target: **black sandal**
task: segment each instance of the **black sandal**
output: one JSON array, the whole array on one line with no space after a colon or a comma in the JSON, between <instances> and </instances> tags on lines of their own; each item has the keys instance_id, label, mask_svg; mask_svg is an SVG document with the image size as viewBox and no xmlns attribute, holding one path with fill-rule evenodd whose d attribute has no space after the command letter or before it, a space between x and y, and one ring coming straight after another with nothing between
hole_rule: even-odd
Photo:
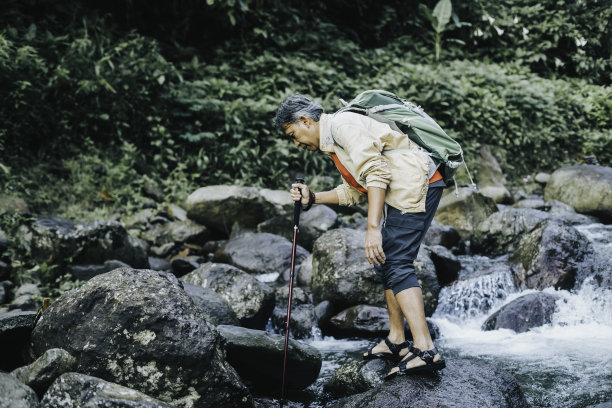
<instances>
[{"instance_id":1,"label":"black sandal","mask_svg":"<svg viewBox=\"0 0 612 408\"><path fill-rule=\"evenodd\" d=\"M405 341L401 343L397 344L391 342L387 336L384 341L391 353L385 352L373 353L372 351L375 346L368 350L367 354L363 356L363 360L370 360L379 358L386 359L396 362L400 361L403 356L400 355L401 350L407 348L411 353L413 349L412 345L413 343L409 341Z\"/></svg>"},{"instance_id":2,"label":"black sandal","mask_svg":"<svg viewBox=\"0 0 612 408\"><path fill-rule=\"evenodd\" d=\"M412 347L410 352L414 353L398 363L397 366L399 370L389 374L383 379L388 380L400 375L407 375L417 373L431 373L442 369L446 367L445 360L440 359L434 363L434 358L438 351L435 347L430 350L422 351L417 348ZM426 363L425 365L407 368L407 363L418 357Z\"/></svg>"}]
</instances>

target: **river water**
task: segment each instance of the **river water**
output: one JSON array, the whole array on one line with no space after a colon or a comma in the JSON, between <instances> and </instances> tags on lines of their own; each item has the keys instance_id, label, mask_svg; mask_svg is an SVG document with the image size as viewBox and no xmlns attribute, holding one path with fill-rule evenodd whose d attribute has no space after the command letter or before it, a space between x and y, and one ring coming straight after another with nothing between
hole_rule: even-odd
<instances>
[{"instance_id":1,"label":"river water","mask_svg":"<svg viewBox=\"0 0 612 408\"><path fill-rule=\"evenodd\" d=\"M612 402L612 288L599 288L586 281L578 291L547 289L543 292L558 294L557 309L550 324L519 334L507 329L482 332L481 327L488 316L509 302L534 290L518 288L506 263L508 257L490 258L479 256L460 256L462 267L459 281L441 290L438 307L431 320L440 328L440 337L436 342L445 359L460 358L484 360L498 365L515 376L532 407L581 408L605 402ZM316 337L308 342L321 351L324 359L320 377L308 390L312 396L306 406L320 408L332 406L334 401L321 402L322 386L343 363L360 358L361 353L375 342L370 340L321 338L314 327ZM612 225L590 224L576 227L594 244L596 256L602 257L604 267L612 268Z\"/></svg>"}]
</instances>

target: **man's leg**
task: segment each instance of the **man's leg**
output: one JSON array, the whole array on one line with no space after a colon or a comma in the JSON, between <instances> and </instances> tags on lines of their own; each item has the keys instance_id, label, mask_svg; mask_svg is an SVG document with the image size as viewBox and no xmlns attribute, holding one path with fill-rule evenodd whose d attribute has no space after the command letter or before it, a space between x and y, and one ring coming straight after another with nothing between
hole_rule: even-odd
<instances>
[{"instance_id":1,"label":"man's leg","mask_svg":"<svg viewBox=\"0 0 612 408\"><path fill-rule=\"evenodd\" d=\"M399 344L405 341L404 322L404 316L400 307L392 290L385 290L384 293L388 311L390 327L388 338L393 344ZM388 353L390 351L384 341L377 345L372 349L372 353ZM405 356L408 352L408 348L400 350L400 356Z\"/></svg>"}]
</instances>

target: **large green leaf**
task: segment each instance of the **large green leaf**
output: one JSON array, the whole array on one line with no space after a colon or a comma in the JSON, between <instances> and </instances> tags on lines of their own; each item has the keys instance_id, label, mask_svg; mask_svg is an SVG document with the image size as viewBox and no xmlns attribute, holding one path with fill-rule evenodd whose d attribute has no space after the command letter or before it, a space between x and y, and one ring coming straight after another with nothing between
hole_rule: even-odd
<instances>
[{"instance_id":1,"label":"large green leaf","mask_svg":"<svg viewBox=\"0 0 612 408\"><path fill-rule=\"evenodd\" d=\"M433 15L437 20L437 24L434 28L438 34L444 31L445 27L449 22L452 14L452 5L450 0L440 0L435 6L433 11Z\"/></svg>"}]
</instances>

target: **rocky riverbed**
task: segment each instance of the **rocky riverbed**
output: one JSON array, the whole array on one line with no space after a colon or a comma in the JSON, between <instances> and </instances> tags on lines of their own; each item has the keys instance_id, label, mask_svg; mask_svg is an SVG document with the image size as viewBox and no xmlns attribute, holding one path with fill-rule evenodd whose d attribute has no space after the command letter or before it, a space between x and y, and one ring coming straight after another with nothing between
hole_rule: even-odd
<instances>
[{"instance_id":1,"label":"rocky riverbed","mask_svg":"<svg viewBox=\"0 0 612 408\"><path fill-rule=\"evenodd\" d=\"M291 255L292 205L286 192L235 186L208 186L194 191L183 205L166 206L163 210L145 209L127 220L82 223L53 216L34 216L11 235L0 231L0 252L4 252L0 267L0 407L59 407L102 406L149 407L278 407ZM390 366L385 361L360 361L359 354L388 330L381 285L363 255L364 236L363 209L341 214L338 209L319 205L302 215L298 238L296 284L293 294L286 386L289 406L334 407L474 406L516 407L545 406L583 407L612 401L610 371L594 383L589 397L557 401L558 405L548 405L523 377L538 372L521 368L508 349L528 339L539 345L532 349L542 353L540 340L563 328L595 323L603 337L612 332L612 322L596 316L584 324L586 317L609 312L612 283L611 253L612 169L600 166L582 165L558 169L542 187L541 194L510 193L499 178L490 176L479 192L470 187L448 188L415 263L431 331L448 360L448 367L437 376L401 377L384 384L381 379ZM39 318L41 273L32 273L27 281L15 281L7 248L19 248L41 264L52 265L44 279L70 274L84 283L56 298ZM579 305L575 297L593 299L577 323L568 317L568 304ZM610 352L596 334L589 355ZM612 362L604 353L599 369L611 370ZM555 383L535 381L545 389L557 390ZM579 335L567 345L581 348ZM551 366L541 366L542 375L550 376ZM521 352L528 365L534 361Z\"/></svg>"}]
</instances>

